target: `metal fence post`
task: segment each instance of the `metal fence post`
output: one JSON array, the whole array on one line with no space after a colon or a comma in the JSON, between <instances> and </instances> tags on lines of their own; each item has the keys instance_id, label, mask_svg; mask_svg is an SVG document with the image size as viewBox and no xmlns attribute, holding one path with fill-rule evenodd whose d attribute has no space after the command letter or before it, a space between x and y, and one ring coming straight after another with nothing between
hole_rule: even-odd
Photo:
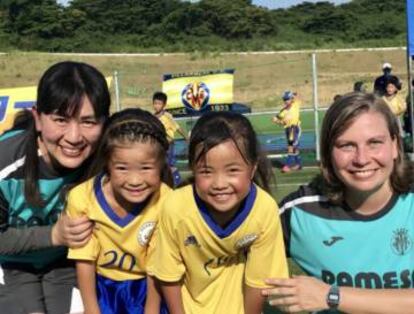
<instances>
[{"instance_id":1,"label":"metal fence post","mask_svg":"<svg viewBox=\"0 0 414 314\"><path fill-rule=\"evenodd\" d=\"M116 112L117 112L121 110L120 98L119 85L119 80L118 71L114 71L113 77L114 79L115 98Z\"/></svg>"},{"instance_id":2,"label":"metal fence post","mask_svg":"<svg viewBox=\"0 0 414 314\"><path fill-rule=\"evenodd\" d=\"M317 71L316 54L312 52L312 66L313 88L313 100L314 118L315 140L316 160L320 162L320 144L319 137L320 139L319 122L319 113L318 94L317 75Z\"/></svg>"}]
</instances>

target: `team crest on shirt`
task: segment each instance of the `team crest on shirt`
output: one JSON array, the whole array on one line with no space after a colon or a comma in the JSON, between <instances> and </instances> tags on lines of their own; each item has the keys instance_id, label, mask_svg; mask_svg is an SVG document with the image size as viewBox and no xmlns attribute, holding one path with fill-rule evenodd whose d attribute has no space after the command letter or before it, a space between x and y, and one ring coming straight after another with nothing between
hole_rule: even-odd
<instances>
[{"instance_id":1,"label":"team crest on shirt","mask_svg":"<svg viewBox=\"0 0 414 314\"><path fill-rule=\"evenodd\" d=\"M391 245L393 252L397 255L403 256L404 255L412 248L412 241L406 228L399 228L395 230L394 229L391 241Z\"/></svg>"},{"instance_id":2,"label":"team crest on shirt","mask_svg":"<svg viewBox=\"0 0 414 314\"><path fill-rule=\"evenodd\" d=\"M141 246L145 246L147 245L152 234L154 230L156 223L152 221L151 221L143 224L140 228L138 234L138 241Z\"/></svg>"},{"instance_id":3,"label":"team crest on shirt","mask_svg":"<svg viewBox=\"0 0 414 314\"><path fill-rule=\"evenodd\" d=\"M250 247L253 242L258 238L258 235L256 234L248 234L243 237L236 242L235 247L236 250L244 249Z\"/></svg>"}]
</instances>

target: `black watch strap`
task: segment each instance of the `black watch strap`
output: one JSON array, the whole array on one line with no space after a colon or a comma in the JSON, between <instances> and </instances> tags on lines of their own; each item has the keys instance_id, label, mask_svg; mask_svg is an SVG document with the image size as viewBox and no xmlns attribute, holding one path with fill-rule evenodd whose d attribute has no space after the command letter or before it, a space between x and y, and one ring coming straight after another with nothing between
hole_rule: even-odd
<instances>
[{"instance_id":1,"label":"black watch strap","mask_svg":"<svg viewBox=\"0 0 414 314\"><path fill-rule=\"evenodd\" d=\"M326 301L329 308L329 309L334 310L335 310L338 308L340 301L340 294L339 287L335 286L337 285L332 285L330 288L328 293L326 297Z\"/></svg>"}]
</instances>

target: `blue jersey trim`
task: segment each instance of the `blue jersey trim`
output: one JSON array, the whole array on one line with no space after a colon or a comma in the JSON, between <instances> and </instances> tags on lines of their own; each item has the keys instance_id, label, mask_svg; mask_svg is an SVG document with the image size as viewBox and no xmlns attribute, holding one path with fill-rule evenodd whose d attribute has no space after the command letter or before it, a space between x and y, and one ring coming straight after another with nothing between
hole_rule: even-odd
<instances>
[{"instance_id":1,"label":"blue jersey trim","mask_svg":"<svg viewBox=\"0 0 414 314\"><path fill-rule=\"evenodd\" d=\"M112 208L107 201L103 192L101 183L104 176L104 174L100 174L95 178L94 185L94 192L97 199L98 203L102 209L111 220L116 224L121 227L125 227L127 225L145 208L148 203L148 201L151 197L141 203L136 204L136 205L132 211L128 213L125 217L119 217Z\"/></svg>"},{"instance_id":2,"label":"blue jersey trim","mask_svg":"<svg viewBox=\"0 0 414 314\"><path fill-rule=\"evenodd\" d=\"M205 203L201 198L197 195L195 187L193 187L193 192L196 203L204 220L214 233L220 238L224 238L232 234L245 220L249 214L254 204L256 198L257 192L256 186L252 183L248 194L241 204L240 208L235 215L231 222L224 228L215 222L213 218L209 212Z\"/></svg>"}]
</instances>

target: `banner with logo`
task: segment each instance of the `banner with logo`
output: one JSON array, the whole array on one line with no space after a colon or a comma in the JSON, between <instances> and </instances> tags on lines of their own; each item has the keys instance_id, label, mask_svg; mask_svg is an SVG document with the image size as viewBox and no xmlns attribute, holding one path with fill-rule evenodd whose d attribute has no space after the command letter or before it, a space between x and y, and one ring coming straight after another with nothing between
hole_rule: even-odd
<instances>
[{"instance_id":1,"label":"banner with logo","mask_svg":"<svg viewBox=\"0 0 414 314\"><path fill-rule=\"evenodd\" d=\"M0 135L4 132L12 127L16 113L22 109L29 109L33 107L36 101L37 93L37 86L31 86L27 87L12 88L4 89L0 89ZM106 77L107 84L110 86L112 81L112 77Z\"/></svg>"},{"instance_id":2,"label":"banner with logo","mask_svg":"<svg viewBox=\"0 0 414 314\"><path fill-rule=\"evenodd\" d=\"M224 70L193 73L171 74L164 75L162 88L163 92L167 94L168 98L167 108L171 109L184 107L191 111L203 111L208 105L227 104L233 103L233 87L234 69L228 69Z\"/></svg>"},{"instance_id":3,"label":"banner with logo","mask_svg":"<svg viewBox=\"0 0 414 314\"><path fill-rule=\"evenodd\" d=\"M19 110L24 109L28 109L33 107L35 103L37 91L37 86L31 86L27 87L5 89L0 89L0 134L12 127L15 115Z\"/></svg>"}]
</instances>

